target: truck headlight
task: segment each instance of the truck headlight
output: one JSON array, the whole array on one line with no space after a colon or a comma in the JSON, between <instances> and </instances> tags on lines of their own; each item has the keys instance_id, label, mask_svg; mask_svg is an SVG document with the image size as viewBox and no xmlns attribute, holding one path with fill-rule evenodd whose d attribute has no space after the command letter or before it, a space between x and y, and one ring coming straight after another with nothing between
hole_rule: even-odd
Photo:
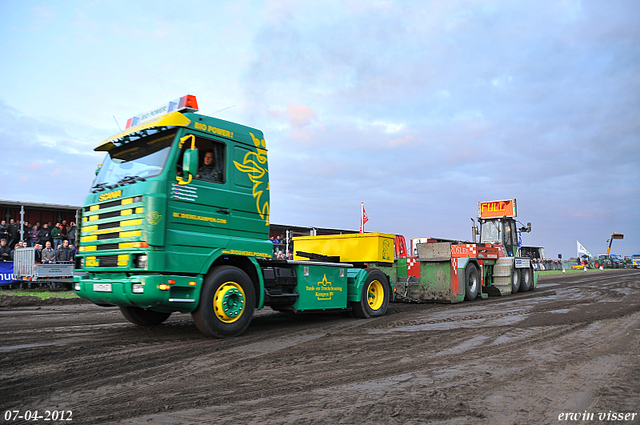
<instances>
[{"instance_id":1,"label":"truck headlight","mask_svg":"<svg viewBox=\"0 0 640 425\"><path fill-rule=\"evenodd\" d=\"M74 285L74 289L75 291L79 291L81 290L81 286L80 282L75 282Z\"/></svg>"},{"instance_id":2,"label":"truck headlight","mask_svg":"<svg viewBox=\"0 0 640 425\"><path fill-rule=\"evenodd\" d=\"M148 259L148 255L144 254L142 255L137 255L135 261L135 267L138 268L142 269L146 268Z\"/></svg>"},{"instance_id":3,"label":"truck headlight","mask_svg":"<svg viewBox=\"0 0 640 425\"><path fill-rule=\"evenodd\" d=\"M132 293L136 294L140 294L144 293L144 287L142 283L132 283Z\"/></svg>"}]
</instances>

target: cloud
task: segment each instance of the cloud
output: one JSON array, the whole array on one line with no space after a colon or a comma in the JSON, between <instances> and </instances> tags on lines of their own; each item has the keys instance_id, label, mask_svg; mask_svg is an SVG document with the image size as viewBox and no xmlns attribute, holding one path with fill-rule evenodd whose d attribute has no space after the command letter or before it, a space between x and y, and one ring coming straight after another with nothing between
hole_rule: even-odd
<instances>
[{"instance_id":1,"label":"cloud","mask_svg":"<svg viewBox=\"0 0 640 425\"><path fill-rule=\"evenodd\" d=\"M92 148L99 131L86 126L30 117L0 102L0 139L2 143L4 157L11 160L4 161L0 173L0 180L12 183L3 185L2 198L6 200L81 205L93 178L93 172L102 155L93 152ZM77 134L82 134L86 139L78 138ZM74 148L82 152L74 152Z\"/></svg>"},{"instance_id":2,"label":"cloud","mask_svg":"<svg viewBox=\"0 0 640 425\"><path fill-rule=\"evenodd\" d=\"M321 130L323 129L318 120L312 108L305 105L298 105L288 104L285 112L291 128L291 138L307 142L310 139L311 135L308 128L314 124L319 124L315 127Z\"/></svg>"}]
</instances>

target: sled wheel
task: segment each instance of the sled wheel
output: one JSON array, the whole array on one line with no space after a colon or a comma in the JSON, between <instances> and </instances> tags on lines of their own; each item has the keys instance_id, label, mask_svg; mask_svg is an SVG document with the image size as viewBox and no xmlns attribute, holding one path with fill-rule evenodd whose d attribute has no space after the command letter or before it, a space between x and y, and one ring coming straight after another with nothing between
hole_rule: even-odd
<instances>
[{"instance_id":1,"label":"sled wheel","mask_svg":"<svg viewBox=\"0 0 640 425\"><path fill-rule=\"evenodd\" d=\"M469 301L473 301L477 297L479 290L480 284L479 280L478 271L475 265L470 265L466 268L465 277L465 300Z\"/></svg>"},{"instance_id":2,"label":"sled wheel","mask_svg":"<svg viewBox=\"0 0 640 425\"><path fill-rule=\"evenodd\" d=\"M191 315L197 328L206 335L222 338L238 336L245 331L252 319L255 303L255 292L249 276L241 269L231 266L221 266L213 269L207 276L204 281L199 304L196 310Z\"/></svg>"}]
</instances>

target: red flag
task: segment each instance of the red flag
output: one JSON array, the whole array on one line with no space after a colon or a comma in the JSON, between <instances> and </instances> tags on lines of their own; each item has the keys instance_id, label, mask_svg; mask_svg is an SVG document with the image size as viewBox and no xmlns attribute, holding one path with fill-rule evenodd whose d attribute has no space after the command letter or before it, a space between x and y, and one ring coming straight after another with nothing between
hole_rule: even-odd
<instances>
[{"instance_id":1,"label":"red flag","mask_svg":"<svg viewBox=\"0 0 640 425\"><path fill-rule=\"evenodd\" d=\"M364 225L367 221L368 223L368 218L366 212L364 208L364 204L362 202L361 205L361 214L360 229L360 233L364 233Z\"/></svg>"}]
</instances>

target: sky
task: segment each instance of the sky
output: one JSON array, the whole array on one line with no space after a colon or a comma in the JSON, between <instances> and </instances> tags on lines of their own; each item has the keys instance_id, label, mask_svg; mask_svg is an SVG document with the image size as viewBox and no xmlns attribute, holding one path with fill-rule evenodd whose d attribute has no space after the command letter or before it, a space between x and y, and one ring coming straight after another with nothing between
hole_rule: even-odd
<instances>
[{"instance_id":1,"label":"sky","mask_svg":"<svg viewBox=\"0 0 640 425\"><path fill-rule=\"evenodd\" d=\"M613 241L612 252L627 255L640 251L640 1L514 0L301 1L285 0L247 1L85 1L0 1L0 200L82 205L103 155L92 150L126 124L127 119L189 93L197 97L200 113L262 129L269 153L271 223L358 230L362 201L369 219L365 231L403 234L406 238L429 237L469 240L479 201L517 199L519 221L532 224L532 233L523 234L523 245L543 246L550 258L575 256L577 240L593 254L605 253L612 232L622 233L625 239Z\"/></svg>"}]
</instances>

